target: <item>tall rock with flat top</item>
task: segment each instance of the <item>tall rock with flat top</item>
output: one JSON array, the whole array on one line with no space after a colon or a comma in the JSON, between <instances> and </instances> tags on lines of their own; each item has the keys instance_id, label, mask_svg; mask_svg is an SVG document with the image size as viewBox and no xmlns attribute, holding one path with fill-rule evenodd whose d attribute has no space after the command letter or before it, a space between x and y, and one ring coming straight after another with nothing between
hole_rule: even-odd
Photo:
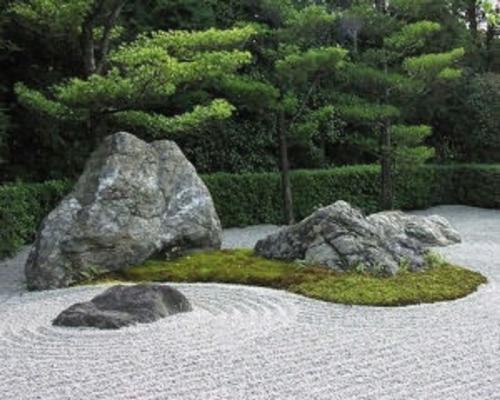
<instances>
[{"instance_id":1,"label":"tall rock with flat top","mask_svg":"<svg viewBox=\"0 0 500 400\"><path fill-rule=\"evenodd\" d=\"M120 270L141 263L153 255L161 254L167 256L191 249L220 249L221 239L221 226L210 194L191 163L187 160L176 144L170 141L157 141L149 144L130 134L121 132L108 137L92 155L74 189L43 221L34 246L26 265L27 284L30 289L47 289L65 287L100 273Z\"/></svg>"}]
</instances>

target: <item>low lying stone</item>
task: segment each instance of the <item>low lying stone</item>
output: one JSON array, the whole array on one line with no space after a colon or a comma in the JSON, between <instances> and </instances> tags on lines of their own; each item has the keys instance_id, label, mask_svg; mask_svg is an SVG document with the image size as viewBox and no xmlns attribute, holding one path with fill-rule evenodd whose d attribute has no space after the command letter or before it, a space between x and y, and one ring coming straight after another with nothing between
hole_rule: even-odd
<instances>
[{"instance_id":1,"label":"low lying stone","mask_svg":"<svg viewBox=\"0 0 500 400\"><path fill-rule=\"evenodd\" d=\"M358 267L362 268L368 272L395 275L403 264L407 264L412 271L420 270L425 264L424 256L428 247L449 245L460 241L460 236L444 218L438 216L420 217L397 212L384 212L365 217L361 211L350 206L347 202L339 201L329 206L319 209L310 216L297 224L286 227L258 242L255 247L256 254L269 258L288 260L303 260L307 263L326 266L336 271L342 272Z\"/></svg>"},{"instance_id":2,"label":"low lying stone","mask_svg":"<svg viewBox=\"0 0 500 400\"><path fill-rule=\"evenodd\" d=\"M374 214L367 217L368 221L377 226L383 231L382 234L389 236L394 236L404 234L417 240L427 246L446 246L461 242L460 235L450 224L445 218L438 215L433 215L425 217L421 217L404 213L400 211L387 211Z\"/></svg>"},{"instance_id":3,"label":"low lying stone","mask_svg":"<svg viewBox=\"0 0 500 400\"><path fill-rule=\"evenodd\" d=\"M171 287L159 284L142 284L133 286L117 285L108 289L88 302L74 304L62 312L53 322L54 326L77 327L93 327L101 329L117 329L138 323L150 323L167 316L192 310L190 303L182 293Z\"/></svg>"}]
</instances>

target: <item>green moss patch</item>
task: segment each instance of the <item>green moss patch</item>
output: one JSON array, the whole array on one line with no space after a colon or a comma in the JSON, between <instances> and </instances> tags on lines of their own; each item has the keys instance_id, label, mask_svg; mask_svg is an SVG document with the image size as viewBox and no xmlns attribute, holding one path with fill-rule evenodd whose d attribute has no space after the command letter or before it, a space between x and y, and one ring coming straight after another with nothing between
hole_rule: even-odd
<instances>
[{"instance_id":1,"label":"green moss patch","mask_svg":"<svg viewBox=\"0 0 500 400\"><path fill-rule=\"evenodd\" d=\"M356 272L336 273L325 268L306 266L296 263L264 259L253 254L252 250L223 250L193 254L171 261L151 260L140 266L134 267L118 274L103 276L101 281L115 280L137 282L149 281L162 282L214 282L262 286L286 290L316 299L343 304L382 306L396 306L452 300L463 297L475 291L478 286L486 282L486 278L479 273L449 264L434 256L428 258L428 266L424 271L416 273L402 272L393 277L378 277Z\"/></svg>"}]
</instances>

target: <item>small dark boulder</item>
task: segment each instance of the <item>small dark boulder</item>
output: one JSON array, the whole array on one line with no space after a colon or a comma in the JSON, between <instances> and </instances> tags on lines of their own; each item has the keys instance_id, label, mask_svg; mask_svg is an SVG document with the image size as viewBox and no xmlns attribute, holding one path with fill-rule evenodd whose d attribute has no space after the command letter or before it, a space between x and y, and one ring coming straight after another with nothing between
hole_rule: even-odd
<instances>
[{"instance_id":1,"label":"small dark boulder","mask_svg":"<svg viewBox=\"0 0 500 400\"><path fill-rule=\"evenodd\" d=\"M88 302L74 304L62 312L53 322L55 326L78 327L93 327L101 329L117 329L138 323L150 323L167 316L192 310L190 303L182 293L171 287L159 284L142 284L133 286L117 285L108 289Z\"/></svg>"}]
</instances>

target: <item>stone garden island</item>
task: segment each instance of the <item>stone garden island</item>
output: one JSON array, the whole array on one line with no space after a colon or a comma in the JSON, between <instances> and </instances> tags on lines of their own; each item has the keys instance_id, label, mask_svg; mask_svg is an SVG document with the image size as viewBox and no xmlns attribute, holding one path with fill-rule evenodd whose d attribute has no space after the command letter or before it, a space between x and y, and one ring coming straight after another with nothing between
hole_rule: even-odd
<instances>
[{"instance_id":1,"label":"stone garden island","mask_svg":"<svg viewBox=\"0 0 500 400\"><path fill-rule=\"evenodd\" d=\"M500 400L500 0L0 0L0 400Z\"/></svg>"}]
</instances>

